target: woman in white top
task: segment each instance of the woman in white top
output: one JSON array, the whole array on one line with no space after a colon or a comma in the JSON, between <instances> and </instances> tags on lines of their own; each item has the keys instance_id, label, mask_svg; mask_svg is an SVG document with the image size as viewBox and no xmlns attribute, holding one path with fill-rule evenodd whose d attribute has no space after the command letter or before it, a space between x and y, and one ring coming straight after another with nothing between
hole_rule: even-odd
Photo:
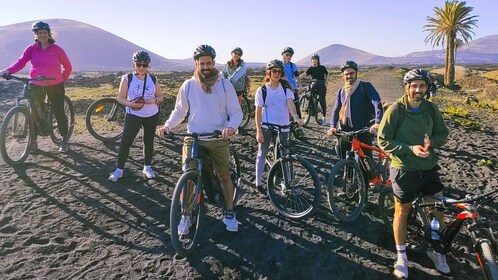
<instances>
[{"instance_id":1,"label":"woman in white top","mask_svg":"<svg viewBox=\"0 0 498 280\"><path fill-rule=\"evenodd\" d=\"M256 132L256 139L258 143L258 151L256 159L256 176L255 183L258 190L261 194L265 195L266 191L262 186L261 181L269 146L271 141L272 131L261 124L264 122L280 125L289 125L289 114L302 126L302 122L296 113L296 109L293 101L294 97L294 93L290 85L286 80L282 78L283 68L283 64L281 60L274 59L267 64L266 69L265 84L257 89L255 99L255 103L256 109L255 114ZM284 141L288 141L289 132L283 132ZM262 93L266 90L266 96Z\"/></svg>"},{"instance_id":2,"label":"woman in white top","mask_svg":"<svg viewBox=\"0 0 498 280\"><path fill-rule=\"evenodd\" d=\"M151 60L149 54L144 51L139 51L133 54L134 73L123 76L120 85L118 97L118 102L126 107L126 113L123 133L120 144L118 155L118 161L116 170L110 174L109 180L115 182L123 176L123 172L124 166L129 154L129 150L133 142L141 127L144 128L143 138L144 144L144 168L142 172L148 179L156 178L151 166L155 131L158 121L159 105L163 100L163 95L161 91L160 85L155 77L148 73L149 64Z\"/></svg>"}]
</instances>

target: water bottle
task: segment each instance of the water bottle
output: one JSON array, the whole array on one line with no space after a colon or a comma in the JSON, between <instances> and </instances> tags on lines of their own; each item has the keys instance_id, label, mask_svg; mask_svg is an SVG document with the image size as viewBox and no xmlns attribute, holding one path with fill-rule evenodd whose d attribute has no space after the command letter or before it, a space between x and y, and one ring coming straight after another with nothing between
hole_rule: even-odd
<instances>
[{"instance_id":1,"label":"water bottle","mask_svg":"<svg viewBox=\"0 0 498 280\"><path fill-rule=\"evenodd\" d=\"M434 240L439 240L439 223L436 217L433 217L432 221L431 222L431 238Z\"/></svg>"}]
</instances>

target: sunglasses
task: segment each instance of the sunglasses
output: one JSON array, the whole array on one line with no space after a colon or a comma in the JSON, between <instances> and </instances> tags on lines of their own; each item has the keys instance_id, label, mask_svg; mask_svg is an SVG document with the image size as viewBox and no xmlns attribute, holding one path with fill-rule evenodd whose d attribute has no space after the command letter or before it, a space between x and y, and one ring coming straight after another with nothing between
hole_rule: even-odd
<instances>
[{"instance_id":1,"label":"sunglasses","mask_svg":"<svg viewBox=\"0 0 498 280\"><path fill-rule=\"evenodd\" d=\"M282 74L283 71L281 69L273 68L275 69L271 69L271 73L278 74Z\"/></svg>"},{"instance_id":2,"label":"sunglasses","mask_svg":"<svg viewBox=\"0 0 498 280\"><path fill-rule=\"evenodd\" d=\"M241 56L241 53L237 52L233 52L234 56L235 55Z\"/></svg>"},{"instance_id":3,"label":"sunglasses","mask_svg":"<svg viewBox=\"0 0 498 280\"><path fill-rule=\"evenodd\" d=\"M143 67L144 68L148 68L149 65L146 63L136 63L136 67L138 68Z\"/></svg>"}]
</instances>

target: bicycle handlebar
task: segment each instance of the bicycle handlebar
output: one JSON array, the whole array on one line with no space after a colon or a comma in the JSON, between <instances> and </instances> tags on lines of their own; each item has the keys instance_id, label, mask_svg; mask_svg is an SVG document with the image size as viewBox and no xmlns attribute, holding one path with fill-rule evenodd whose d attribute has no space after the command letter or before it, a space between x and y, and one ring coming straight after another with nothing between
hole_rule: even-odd
<instances>
[{"instance_id":1,"label":"bicycle handlebar","mask_svg":"<svg viewBox=\"0 0 498 280\"><path fill-rule=\"evenodd\" d=\"M366 127L359 130L353 131L346 131L338 130L334 132L334 136L335 135L338 137L342 136L349 137L354 137L361 134L368 133L366 132L370 133L370 128L368 127Z\"/></svg>"},{"instance_id":2,"label":"bicycle handlebar","mask_svg":"<svg viewBox=\"0 0 498 280\"><path fill-rule=\"evenodd\" d=\"M422 207L442 207L448 205L453 205L461 203L470 203L479 201L488 198L493 199L498 196L498 195L493 195L498 192L498 189L484 194L472 196L468 196L462 199L458 200L442 196L431 196L434 198L440 201L435 202L428 202L420 203L419 206Z\"/></svg>"},{"instance_id":3,"label":"bicycle handlebar","mask_svg":"<svg viewBox=\"0 0 498 280\"><path fill-rule=\"evenodd\" d=\"M205 133L173 133L171 132L167 135L174 136L183 136L196 138L220 138L218 137L222 135L222 132L219 130L214 130L216 131Z\"/></svg>"},{"instance_id":4,"label":"bicycle handlebar","mask_svg":"<svg viewBox=\"0 0 498 280\"><path fill-rule=\"evenodd\" d=\"M17 80L22 82L27 83L30 81L42 81L51 80L55 80L55 77L47 77L41 76L34 78L24 78L6 74L1 77L5 79L5 80L9 80L12 79Z\"/></svg>"},{"instance_id":5,"label":"bicycle handlebar","mask_svg":"<svg viewBox=\"0 0 498 280\"><path fill-rule=\"evenodd\" d=\"M266 122L262 122L262 125L264 125L268 126L269 129L281 131L281 130L286 129L294 130L298 125L295 121L292 122L286 125L280 125Z\"/></svg>"}]
</instances>

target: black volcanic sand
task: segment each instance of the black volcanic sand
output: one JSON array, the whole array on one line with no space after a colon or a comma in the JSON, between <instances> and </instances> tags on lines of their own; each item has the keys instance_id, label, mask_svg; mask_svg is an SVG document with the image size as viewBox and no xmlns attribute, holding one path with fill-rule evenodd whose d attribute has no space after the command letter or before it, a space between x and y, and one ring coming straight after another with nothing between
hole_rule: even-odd
<instances>
[{"instance_id":1,"label":"black volcanic sand","mask_svg":"<svg viewBox=\"0 0 498 280\"><path fill-rule=\"evenodd\" d=\"M29 157L25 164L13 168L0 161L0 279L7 279L234 279L391 279L394 259L394 242L379 218L376 193L371 195L363 215L351 224L340 223L332 216L323 191L322 206L312 217L301 220L288 220L278 215L268 200L260 198L253 187L256 146L253 129L232 139L242 159L244 193L236 214L240 224L238 233L228 233L222 224L219 210L209 207L200 245L188 259L176 258L169 237L169 212L173 188L180 175L180 138L157 141L154 162L157 179L147 181L141 177L142 161L141 137L132 148L124 177L116 183L107 181L108 174L114 169L117 155L117 145L105 145L88 135L76 135L71 140L71 151L66 154L58 153L56 147L47 139L40 139L41 153ZM485 159L498 160L496 145L496 122L489 123L486 131L467 130L447 118L450 134L448 143L440 150L442 173L448 195L457 197L466 193L481 193L498 187L496 172L492 168L479 165L478 160ZM459 255L447 257L452 271L449 276L441 276L426 255L409 254L411 279L482 279L467 234L458 236L456 246L461 249ZM314 124L305 130L309 141L296 143L294 149L314 164L324 183L336 158L330 148L333 142L324 138L325 127L319 127ZM400 82L390 69L368 72L364 78L373 82L385 100L391 101L401 94ZM496 231L498 202L494 201L483 209L483 215L491 219ZM9 106L1 99L0 107L3 116ZM481 122L489 121L488 115L481 115ZM333 91L329 90L330 99Z\"/></svg>"}]
</instances>

